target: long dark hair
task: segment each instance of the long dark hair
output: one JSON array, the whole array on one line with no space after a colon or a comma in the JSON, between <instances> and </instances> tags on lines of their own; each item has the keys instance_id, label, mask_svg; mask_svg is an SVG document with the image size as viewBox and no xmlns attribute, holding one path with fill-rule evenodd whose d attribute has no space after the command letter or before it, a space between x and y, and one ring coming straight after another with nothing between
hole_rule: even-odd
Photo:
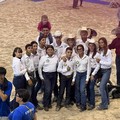
<instances>
[{"instance_id":1,"label":"long dark hair","mask_svg":"<svg viewBox=\"0 0 120 120\"><path fill-rule=\"evenodd\" d=\"M15 57L15 52L17 52L17 51L21 53L23 52L21 48L20 47L16 47L13 52L12 56Z\"/></svg>"},{"instance_id":2,"label":"long dark hair","mask_svg":"<svg viewBox=\"0 0 120 120\"><path fill-rule=\"evenodd\" d=\"M95 43L90 43L88 44L93 44L94 45L94 49L93 53L92 58L96 55L97 51L97 47ZM90 51L89 46L88 48L87 54L89 57Z\"/></svg>"},{"instance_id":3,"label":"long dark hair","mask_svg":"<svg viewBox=\"0 0 120 120\"><path fill-rule=\"evenodd\" d=\"M105 37L101 37L100 39L99 37L98 44L101 39L103 41L105 45L104 50L104 55L103 53L104 57L107 53L108 47L107 39ZM99 45L99 51L103 50Z\"/></svg>"}]
</instances>

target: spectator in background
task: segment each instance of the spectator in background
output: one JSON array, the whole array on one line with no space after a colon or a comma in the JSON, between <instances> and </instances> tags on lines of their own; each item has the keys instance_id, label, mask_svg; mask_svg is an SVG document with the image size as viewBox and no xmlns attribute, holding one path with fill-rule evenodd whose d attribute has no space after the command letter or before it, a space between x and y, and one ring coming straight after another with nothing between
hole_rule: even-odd
<instances>
[{"instance_id":1,"label":"spectator in background","mask_svg":"<svg viewBox=\"0 0 120 120\"><path fill-rule=\"evenodd\" d=\"M30 97L30 96L29 92L25 89L21 89L17 90L16 98L16 102L19 103L19 107L18 107L13 111L9 114L9 120L37 120L36 113L35 114L35 109L34 105L30 102L28 102L28 101Z\"/></svg>"},{"instance_id":2,"label":"spectator in background","mask_svg":"<svg viewBox=\"0 0 120 120\"><path fill-rule=\"evenodd\" d=\"M8 116L10 112L10 106L9 105L11 92L12 90L12 83L7 80L5 76L6 74L6 69L4 67L0 67L0 120L8 120Z\"/></svg>"},{"instance_id":3,"label":"spectator in background","mask_svg":"<svg viewBox=\"0 0 120 120\"><path fill-rule=\"evenodd\" d=\"M50 23L47 15L42 15L41 17L41 21L39 23L37 28L39 32L42 31L44 25L48 26L49 30L51 30L51 23Z\"/></svg>"},{"instance_id":4,"label":"spectator in background","mask_svg":"<svg viewBox=\"0 0 120 120\"><path fill-rule=\"evenodd\" d=\"M115 49L116 51L115 50L116 54L116 70L117 74L116 72L117 80L117 85L120 85L120 27L117 28L112 30L112 34L116 35L116 36L115 40L114 38L111 44L109 44L109 49Z\"/></svg>"}]
</instances>

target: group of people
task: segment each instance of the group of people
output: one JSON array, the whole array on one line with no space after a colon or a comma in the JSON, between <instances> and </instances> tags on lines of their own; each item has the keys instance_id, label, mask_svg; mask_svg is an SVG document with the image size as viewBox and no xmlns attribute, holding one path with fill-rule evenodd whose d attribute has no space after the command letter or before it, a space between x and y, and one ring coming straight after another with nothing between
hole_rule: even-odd
<instances>
[{"instance_id":1,"label":"group of people","mask_svg":"<svg viewBox=\"0 0 120 120\"><path fill-rule=\"evenodd\" d=\"M116 35L116 37L109 46L105 37L98 38L98 44L93 37L97 36L97 32L90 28L83 27L78 30L78 35L81 37L77 39L77 36L73 34L69 34L62 40L63 36L62 32L58 30L52 35L50 31L51 29L51 25L46 14L41 17L41 21L38 26L39 35L36 40L29 43L25 45L25 53L26 54L22 55L23 50L19 47L16 47L13 51L13 59L12 66L14 75L13 82L9 82L5 77L6 69L0 66L0 120L7 120L9 117L9 120L28 120L26 119L32 120L32 119L36 120L36 109L43 109L48 112L51 107L52 109L52 97L54 93L53 101L57 102L56 103L56 111L58 111L63 107L70 108L73 102L77 105L76 106L81 112L87 110L91 110L95 108L95 92L94 88L97 80L100 80L100 87L101 101L97 109L100 110L104 110L108 109L110 103L109 98L107 87L110 77L112 65L112 58L111 49L116 49L117 80L117 84L120 85L120 28L118 27L111 32ZM39 89L43 91L42 105L39 105L37 98L38 93ZM12 83L14 85L15 89L15 96L11 103L9 104L12 87ZM13 111L10 113L10 109ZM64 92L66 94L64 97Z\"/></svg>"}]
</instances>

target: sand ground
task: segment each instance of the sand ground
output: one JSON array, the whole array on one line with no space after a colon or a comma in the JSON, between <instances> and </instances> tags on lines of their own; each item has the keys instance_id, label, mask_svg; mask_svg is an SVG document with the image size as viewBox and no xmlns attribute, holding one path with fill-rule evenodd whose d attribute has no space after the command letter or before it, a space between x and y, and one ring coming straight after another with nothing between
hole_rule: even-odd
<instances>
[{"instance_id":1,"label":"sand ground","mask_svg":"<svg viewBox=\"0 0 120 120\"><path fill-rule=\"evenodd\" d=\"M110 43L115 36L111 35L111 30L115 27L116 27L118 22L117 20L116 13L117 9L113 9L103 5L98 4L94 4L86 2L83 3L83 7L81 7L78 9L72 9L71 4L72 6L72 0L45 0L42 2L34 2L30 0L7 0L4 2L0 3L0 66L2 66L6 67L8 72L7 74L7 78L12 81L13 76L13 72L11 67L12 59L12 54L13 50L16 46L20 46L24 51L24 45L34 40L38 36L37 25L40 20L41 15L46 14L49 16L50 21L52 24L52 31L50 32L54 33L56 30L60 30L63 32L64 36L68 34L69 33L76 33L78 29L79 28L83 26L89 27L95 29L98 33L98 37L97 35L96 41L101 37L106 37L109 42ZM55 111L55 105L53 105L53 108L48 112L43 111L39 111L37 112L38 120L93 120L120 120L120 113L119 115L120 107L120 100L118 99L116 100L111 100L110 107L109 105L109 110L103 111L99 111L95 110L91 111L86 111L82 113L80 113L78 109L74 105L71 109L62 108L59 113ZM115 66L114 61L115 55L113 50L113 67L111 77L111 81L115 84L116 79L115 72ZM97 105L100 101L100 99L97 99Z\"/></svg>"}]
</instances>

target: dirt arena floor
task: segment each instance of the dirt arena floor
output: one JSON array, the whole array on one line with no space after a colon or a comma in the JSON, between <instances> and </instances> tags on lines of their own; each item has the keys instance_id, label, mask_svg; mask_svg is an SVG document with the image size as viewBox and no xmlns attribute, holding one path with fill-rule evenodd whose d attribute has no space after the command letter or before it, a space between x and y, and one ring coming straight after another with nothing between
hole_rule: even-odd
<instances>
[{"instance_id":1,"label":"dirt arena floor","mask_svg":"<svg viewBox=\"0 0 120 120\"><path fill-rule=\"evenodd\" d=\"M98 36L95 38L97 43L98 38L102 37L106 37L109 43L110 43L115 36L111 34L111 30L116 27L118 23L117 19L116 14L117 9L109 8L108 6L104 5L96 4L85 2L84 1L83 6L78 9L72 9L72 0L45 0L42 2L34 2L30 0L7 0L4 2L0 3L0 66L3 66L7 68L7 78L12 81L13 77L13 72L11 67L12 59L12 53L14 48L18 46L22 48L24 50L25 45L33 40L35 40L39 33L37 30L37 25L40 20L41 15L45 14L49 16L49 19L52 25L52 29L51 32L53 33L57 30L61 30L65 37L68 33L72 33L76 34L78 29L82 27L82 26L89 27L94 29L98 32ZM69 109L63 108L58 112L55 111L55 104L53 104L53 108L48 112L42 111L38 111L37 114L38 120L120 120L120 99L116 99L116 100L111 99L109 109L104 111L98 111L95 109L91 111L87 111L80 113L78 109L77 109L75 105L71 108ZM115 55L113 50L113 64L112 68L111 81L115 84L116 80L115 71L115 66L114 61ZM96 102L97 106L100 102L100 98L97 98Z\"/></svg>"}]
</instances>

